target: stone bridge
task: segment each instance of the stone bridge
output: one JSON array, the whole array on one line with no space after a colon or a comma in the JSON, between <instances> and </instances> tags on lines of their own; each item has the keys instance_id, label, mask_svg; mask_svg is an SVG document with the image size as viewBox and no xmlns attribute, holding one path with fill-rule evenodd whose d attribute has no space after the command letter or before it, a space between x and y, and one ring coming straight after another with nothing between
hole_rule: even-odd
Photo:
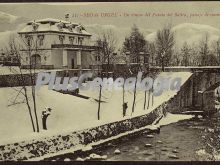
<instances>
[{"instance_id":1,"label":"stone bridge","mask_svg":"<svg viewBox=\"0 0 220 165\"><path fill-rule=\"evenodd\" d=\"M205 68L191 68L193 73L187 81L182 85L180 89L174 97L170 99L168 104L169 108L168 109L173 113L182 113L188 111L211 111L215 109L215 105L217 105L219 100L219 107L220 105L220 93L218 87L219 89L220 83L220 67L209 67Z\"/></svg>"}]
</instances>

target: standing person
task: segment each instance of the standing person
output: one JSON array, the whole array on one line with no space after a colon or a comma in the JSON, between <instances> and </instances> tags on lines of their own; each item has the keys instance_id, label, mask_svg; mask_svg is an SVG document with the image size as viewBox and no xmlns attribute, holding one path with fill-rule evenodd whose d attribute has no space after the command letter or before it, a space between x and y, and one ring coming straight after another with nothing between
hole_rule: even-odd
<instances>
[{"instance_id":1,"label":"standing person","mask_svg":"<svg viewBox=\"0 0 220 165\"><path fill-rule=\"evenodd\" d=\"M51 114L51 110L53 110L49 107L46 107L44 111L42 111L42 125L44 130L47 130L47 122L46 124L47 120L47 117Z\"/></svg>"},{"instance_id":2,"label":"standing person","mask_svg":"<svg viewBox=\"0 0 220 165\"><path fill-rule=\"evenodd\" d=\"M126 114L126 111L128 107L128 106L126 101L123 105L123 118Z\"/></svg>"}]
</instances>

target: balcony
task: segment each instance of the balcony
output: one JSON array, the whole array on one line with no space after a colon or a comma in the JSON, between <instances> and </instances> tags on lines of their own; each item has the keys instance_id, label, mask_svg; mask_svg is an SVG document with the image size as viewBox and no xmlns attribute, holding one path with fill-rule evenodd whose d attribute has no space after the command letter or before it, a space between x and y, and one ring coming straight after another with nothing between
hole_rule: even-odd
<instances>
[{"instance_id":1,"label":"balcony","mask_svg":"<svg viewBox=\"0 0 220 165\"><path fill-rule=\"evenodd\" d=\"M51 45L51 48L55 48L70 49L75 49L78 50L76 49L89 50L96 50L99 48L97 46L93 46L83 45L79 45L65 44L55 44Z\"/></svg>"}]
</instances>

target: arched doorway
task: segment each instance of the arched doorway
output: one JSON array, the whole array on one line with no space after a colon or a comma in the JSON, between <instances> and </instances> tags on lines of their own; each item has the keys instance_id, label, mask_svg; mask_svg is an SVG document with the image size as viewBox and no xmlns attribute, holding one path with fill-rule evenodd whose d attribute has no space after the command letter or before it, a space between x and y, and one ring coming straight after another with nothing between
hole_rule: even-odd
<instances>
[{"instance_id":1,"label":"arched doorway","mask_svg":"<svg viewBox=\"0 0 220 165\"><path fill-rule=\"evenodd\" d=\"M41 56L37 54L35 54L31 56L31 63L32 67L36 68L40 68L41 66Z\"/></svg>"}]
</instances>

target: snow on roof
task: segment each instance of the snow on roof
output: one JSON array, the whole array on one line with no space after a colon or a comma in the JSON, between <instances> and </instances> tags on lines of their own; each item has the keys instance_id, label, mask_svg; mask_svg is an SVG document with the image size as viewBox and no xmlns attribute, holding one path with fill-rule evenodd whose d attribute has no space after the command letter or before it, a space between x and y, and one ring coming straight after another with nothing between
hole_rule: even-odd
<instances>
[{"instance_id":1,"label":"snow on roof","mask_svg":"<svg viewBox=\"0 0 220 165\"><path fill-rule=\"evenodd\" d=\"M78 23L74 23L67 21L51 18L46 18L44 19L36 20L28 22L24 28L19 32L17 33L23 33L40 32L51 32L68 33L84 35L92 35L86 31L83 25L82 25ZM35 29L34 30L34 25L37 28Z\"/></svg>"}]
</instances>

